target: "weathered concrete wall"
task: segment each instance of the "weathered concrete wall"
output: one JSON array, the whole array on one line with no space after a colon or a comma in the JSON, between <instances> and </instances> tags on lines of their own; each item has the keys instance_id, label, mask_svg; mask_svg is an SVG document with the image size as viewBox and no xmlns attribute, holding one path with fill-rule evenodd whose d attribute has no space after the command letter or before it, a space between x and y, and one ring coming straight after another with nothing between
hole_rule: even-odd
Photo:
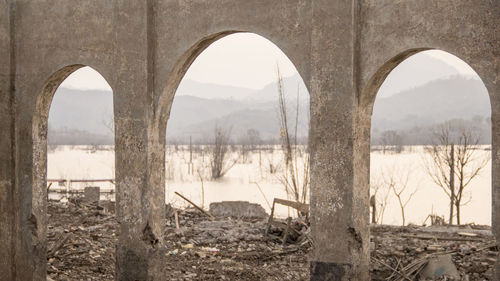
<instances>
[{"instance_id":1,"label":"weathered concrete wall","mask_svg":"<svg viewBox=\"0 0 500 281\"><path fill-rule=\"evenodd\" d=\"M401 1L301 0L217 0L171 1L167 0L113 1L18 0L9 8L10 1L0 1L0 126L3 132L0 145L0 239L7 242L0 245L0 251L10 254L0 256L0 280L44 280L46 269L46 141L48 112L54 91L67 76L80 67L91 66L103 75L112 87L114 96L117 204L117 216L120 223L120 233L117 243L116 280L162 280L165 167L164 145L166 124L176 88L192 62L204 49L219 38L235 32L251 32L264 36L283 50L295 65L309 88L311 95L310 141L311 149L311 207L313 237L316 245L311 257L311 280L368 280L368 200L370 115L376 91L388 73L407 56L428 48L438 48L457 55L469 63L483 79L492 97L493 127L493 143L494 229L499 236L500 192L500 155L497 148L500 140L499 59L499 2L486 0Z\"/></svg>"},{"instance_id":2,"label":"weathered concrete wall","mask_svg":"<svg viewBox=\"0 0 500 281\"><path fill-rule=\"evenodd\" d=\"M155 92L158 96L156 101L158 117L164 123L166 122L175 91L180 81L191 64L201 52L218 39L235 32L251 32L263 36L278 46L292 61L307 85L309 80L310 52L311 1L303 0L253 1L215 0L213 1L157 1L155 5L155 15L154 30L156 38L155 43ZM164 130L160 133L164 136Z\"/></svg>"},{"instance_id":3,"label":"weathered concrete wall","mask_svg":"<svg viewBox=\"0 0 500 281\"><path fill-rule=\"evenodd\" d=\"M493 46L500 46L500 1L456 1L452 0L436 1L429 0L421 1L412 1L368 0L363 2L360 14L360 74L359 78L360 90L357 111L356 134L358 153L355 158L356 166L355 185L369 186L369 149L371 113L378 89L392 69L409 56L427 49L439 49L457 56L469 64L479 75L488 89L492 108L493 139L492 162L492 184L493 208L492 225L498 241L500 241L500 223L498 215L500 211L500 156L498 150L500 139L499 124L500 104L500 48ZM497 262L497 279L500 279L500 263Z\"/></svg>"},{"instance_id":4,"label":"weathered concrete wall","mask_svg":"<svg viewBox=\"0 0 500 281\"><path fill-rule=\"evenodd\" d=\"M68 1L16 1L16 28L14 36L16 44L16 114L16 153L17 167L16 191L19 215L16 219L18 224L17 242L15 259L19 268L16 272L15 280L44 280L46 271L46 141L48 112L54 91L64 78L82 65L92 65L106 77L107 71L103 71L101 65L111 61L111 49L110 32L106 33L108 17L104 15L113 13L112 7L107 7L100 1L88 1L78 8ZM109 70L114 68L109 64Z\"/></svg>"},{"instance_id":5,"label":"weathered concrete wall","mask_svg":"<svg viewBox=\"0 0 500 281\"><path fill-rule=\"evenodd\" d=\"M13 214L14 206L11 204L13 196L13 177L14 165L12 157L13 143L12 135L13 129L12 103L11 74L13 70L11 67L11 54L10 27L11 13L9 1L0 1L0 127L2 131L0 139L0 238L0 253L0 280L12 280L14 272L13 263L13 239L14 225Z\"/></svg>"},{"instance_id":6,"label":"weathered concrete wall","mask_svg":"<svg viewBox=\"0 0 500 281\"><path fill-rule=\"evenodd\" d=\"M157 252L147 239L155 235L161 238L162 220L150 220L151 213L162 216L163 204L151 204L154 200L163 202L162 196L157 196L148 190L147 144L147 122L152 96L148 84L147 1L85 1L77 3L65 1L18 1L17 5L18 15L15 19L21 23L15 34L19 59L17 64L16 99L18 108L22 108L17 116L17 123L19 174L18 185L21 216L16 262L23 270L16 273L15 280L45 280L45 257L46 205L44 200L46 161L46 135L48 111L54 90L71 72L84 65L91 66L102 74L113 87L116 136L116 175L117 197L120 202L117 209L120 226L120 235L117 247L117 280L134 280L159 279L159 274L154 277L161 259L149 258ZM156 248L162 248L160 243Z\"/></svg>"},{"instance_id":7,"label":"weathered concrete wall","mask_svg":"<svg viewBox=\"0 0 500 281\"><path fill-rule=\"evenodd\" d=\"M250 32L258 34L270 40L283 50L291 59L304 79L309 77L309 51L310 1L299 0L259 1L251 1L218 0L214 1L155 1L151 4L150 35L150 50L152 50L152 74L154 99L153 103L154 113L151 117L150 132L150 170L149 184L155 192L163 192L165 184L165 147L166 125L176 89L187 70L196 57L211 44L217 40L227 35L238 32Z\"/></svg>"},{"instance_id":8,"label":"weathered concrete wall","mask_svg":"<svg viewBox=\"0 0 500 281\"><path fill-rule=\"evenodd\" d=\"M374 0L365 0L362 6L361 13L360 51L361 71L360 83L364 88L368 83L370 78L387 62L397 56L409 50L422 48L443 50L457 56L472 66L486 84L490 81L495 81L495 77L498 73L498 68L495 75L495 65L498 66L498 48L494 48L498 42L499 31L495 27L499 22L500 2L484 0L478 1L455 1L451 0L437 1L426 0L422 1L413 1L409 0L396 2L387 0L380 1ZM376 93L371 90L370 94L366 93L372 104Z\"/></svg>"}]
</instances>

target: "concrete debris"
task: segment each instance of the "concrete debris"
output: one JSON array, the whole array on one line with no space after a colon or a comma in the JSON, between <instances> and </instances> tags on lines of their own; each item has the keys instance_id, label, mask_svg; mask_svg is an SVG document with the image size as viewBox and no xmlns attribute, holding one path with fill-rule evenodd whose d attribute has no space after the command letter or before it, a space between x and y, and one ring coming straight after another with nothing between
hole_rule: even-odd
<instances>
[{"instance_id":1,"label":"concrete debris","mask_svg":"<svg viewBox=\"0 0 500 281\"><path fill-rule=\"evenodd\" d=\"M309 263L308 256L313 244L309 238L310 228L304 219L290 218L290 225L294 230L290 231L286 243L282 245L283 229L274 226L270 230L270 235L266 234L267 222L261 219L235 218L218 216L213 220L194 208L180 210L168 206L164 239L157 244L165 249L165 273L164 280L309 280ZM405 227L376 225L371 227L371 244L374 249L371 253L371 272L372 280L419 280L420 276L422 280L494 280L492 271L498 251L496 244L489 227L474 226L457 228L447 232L445 227L438 228L409 226ZM115 246L118 228L111 202L102 201L100 206L85 203L78 199L73 199L65 203L49 201L48 256L48 276L54 280L75 280L76 275L81 280L114 280L115 262ZM448 274L424 279L425 268L430 266L445 255L449 266L451 261L455 265L459 276L450 274L447 266L444 271ZM463 236L463 232L475 233L475 237ZM175 212L178 218L176 226Z\"/></svg>"},{"instance_id":2,"label":"concrete debris","mask_svg":"<svg viewBox=\"0 0 500 281\"><path fill-rule=\"evenodd\" d=\"M210 213L216 216L222 217L245 218L261 218L263 219L269 216L261 205L257 204L250 203L246 201L225 201L223 202L217 202L211 203L209 207Z\"/></svg>"},{"instance_id":3,"label":"concrete debris","mask_svg":"<svg viewBox=\"0 0 500 281\"><path fill-rule=\"evenodd\" d=\"M100 197L100 187L98 186L88 186L84 188L84 196L83 198L84 202L89 203L94 203L98 205L99 205Z\"/></svg>"},{"instance_id":4,"label":"concrete debris","mask_svg":"<svg viewBox=\"0 0 500 281\"><path fill-rule=\"evenodd\" d=\"M371 239L375 244L375 250L371 252L371 274L372 280L387 280L391 281L414 280L455 280L459 281L466 280L494 280L492 270L494 266L498 252L497 244L489 226L450 226L448 232L444 226L432 227L406 226L407 227L376 225L371 227ZM474 237L465 237L459 234L464 232L475 233ZM457 276L453 270L451 263L458 272ZM442 256L450 256L452 264L447 258ZM440 270L440 265L446 265ZM430 271L433 275L425 272Z\"/></svg>"},{"instance_id":5,"label":"concrete debris","mask_svg":"<svg viewBox=\"0 0 500 281\"><path fill-rule=\"evenodd\" d=\"M115 245L117 224L113 213L108 213L95 203L89 204L80 199L72 199L65 203L49 201L48 212L49 216L47 237L48 241L47 264L48 277L54 280L75 280L75 276L79 276L83 280L114 280L115 262Z\"/></svg>"},{"instance_id":6,"label":"concrete debris","mask_svg":"<svg viewBox=\"0 0 500 281\"><path fill-rule=\"evenodd\" d=\"M420 278L424 280L429 279L433 279L437 277L444 276L459 280L460 275L455 265L452 260L452 257L449 253L444 255L440 255L429 259L426 265L419 274Z\"/></svg>"}]
</instances>

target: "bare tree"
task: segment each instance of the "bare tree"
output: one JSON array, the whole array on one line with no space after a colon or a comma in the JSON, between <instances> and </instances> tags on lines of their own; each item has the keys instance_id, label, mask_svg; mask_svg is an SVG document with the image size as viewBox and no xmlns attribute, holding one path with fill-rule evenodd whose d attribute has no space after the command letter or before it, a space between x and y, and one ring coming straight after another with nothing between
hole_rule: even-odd
<instances>
[{"instance_id":1,"label":"bare tree","mask_svg":"<svg viewBox=\"0 0 500 281\"><path fill-rule=\"evenodd\" d=\"M386 151L393 151L396 153L401 153L403 149L403 139L402 137L397 131L393 130L387 130L383 132L382 133L380 137L380 143L382 146L383 152L385 155Z\"/></svg>"},{"instance_id":2,"label":"bare tree","mask_svg":"<svg viewBox=\"0 0 500 281\"><path fill-rule=\"evenodd\" d=\"M248 145L249 145L251 150L255 150L261 143L262 141L260 137L260 133L258 130L252 129L248 129L246 134L247 140Z\"/></svg>"},{"instance_id":3,"label":"bare tree","mask_svg":"<svg viewBox=\"0 0 500 281\"><path fill-rule=\"evenodd\" d=\"M204 201L205 203L204 198L205 200L204 191L204 183L203 178L201 174L200 170L197 170L197 173L201 183L201 208L204 209Z\"/></svg>"},{"instance_id":4,"label":"bare tree","mask_svg":"<svg viewBox=\"0 0 500 281\"><path fill-rule=\"evenodd\" d=\"M309 168L309 154L305 148L303 152L298 144L297 140L299 113L299 91L297 88L297 93L296 110L294 118L293 131L290 133L289 122L289 118L286 98L285 95L283 81L279 68L277 68L278 84L278 94L280 130L280 137L285 166L284 173L280 179L288 194L292 196L295 201L299 202L306 203L309 190ZM303 158L302 167L300 167L299 158Z\"/></svg>"},{"instance_id":5,"label":"bare tree","mask_svg":"<svg viewBox=\"0 0 500 281\"><path fill-rule=\"evenodd\" d=\"M238 145L240 153L240 159L242 163L252 162L252 155L251 153L258 149L259 153L259 169L261 166L261 154L259 145L261 144L261 140L259 131L252 129L248 129L246 133L241 136L238 141Z\"/></svg>"},{"instance_id":6,"label":"bare tree","mask_svg":"<svg viewBox=\"0 0 500 281\"><path fill-rule=\"evenodd\" d=\"M383 224L384 216L388 203L389 196L392 190L388 188L382 188L386 185L380 183L380 180L375 181L371 180L371 189L370 205L372 208L372 223L376 224L378 223Z\"/></svg>"},{"instance_id":7,"label":"bare tree","mask_svg":"<svg viewBox=\"0 0 500 281\"><path fill-rule=\"evenodd\" d=\"M408 204L411 200L414 195L417 191L417 189L411 190L408 189L409 185L408 185L411 172L411 169L405 169L404 171L400 171L393 167L388 172L384 172L382 176L384 180L385 184L393 193L396 197L398 201L401 210L402 222L403 227L406 223L406 218L405 209Z\"/></svg>"},{"instance_id":8,"label":"bare tree","mask_svg":"<svg viewBox=\"0 0 500 281\"><path fill-rule=\"evenodd\" d=\"M449 224L453 224L454 210L456 210L456 223L460 224L461 207L469 202L463 202L465 189L487 164L489 159L485 157L481 158L476 156L479 146L480 135L462 126L454 129L455 137L453 137L452 130L450 123L444 123L435 134L435 143L425 147L425 151L429 157L425 163L426 169L429 175L436 184L441 187L450 200Z\"/></svg>"},{"instance_id":9,"label":"bare tree","mask_svg":"<svg viewBox=\"0 0 500 281\"><path fill-rule=\"evenodd\" d=\"M210 154L210 158L211 174L212 179L218 179L224 176L234 165L236 161L231 160L229 156L229 152L230 144L229 145L231 129L224 129L220 127L216 126L214 133L214 142L211 148Z\"/></svg>"}]
</instances>

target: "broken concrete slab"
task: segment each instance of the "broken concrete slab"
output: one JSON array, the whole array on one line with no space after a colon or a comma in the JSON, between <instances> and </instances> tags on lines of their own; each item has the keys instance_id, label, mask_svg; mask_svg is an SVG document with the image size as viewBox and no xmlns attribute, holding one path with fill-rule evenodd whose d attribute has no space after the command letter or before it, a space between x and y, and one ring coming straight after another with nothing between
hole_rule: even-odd
<instances>
[{"instance_id":1,"label":"broken concrete slab","mask_svg":"<svg viewBox=\"0 0 500 281\"><path fill-rule=\"evenodd\" d=\"M86 186L84 190L84 196L83 201L87 203L94 203L97 205L99 205L100 197L100 187L98 186Z\"/></svg>"},{"instance_id":2,"label":"broken concrete slab","mask_svg":"<svg viewBox=\"0 0 500 281\"><path fill-rule=\"evenodd\" d=\"M435 277L444 276L460 279L460 275L455 265L452 260L450 253L445 255L440 255L430 259L426 266L422 270L420 274L421 280L425 280L429 279L434 280Z\"/></svg>"},{"instance_id":3,"label":"broken concrete slab","mask_svg":"<svg viewBox=\"0 0 500 281\"><path fill-rule=\"evenodd\" d=\"M258 204L247 202L249 201L225 201L221 202L217 202L211 203L209 209L211 214L215 216L224 217L249 218L261 218L263 219L268 217L268 215L262 206Z\"/></svg>"}]
</instances>

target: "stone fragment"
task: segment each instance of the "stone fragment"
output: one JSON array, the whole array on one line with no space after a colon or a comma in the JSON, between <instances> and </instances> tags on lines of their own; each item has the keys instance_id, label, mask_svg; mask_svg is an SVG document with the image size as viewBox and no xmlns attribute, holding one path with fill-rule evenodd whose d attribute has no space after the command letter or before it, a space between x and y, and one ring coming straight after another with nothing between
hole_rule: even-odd
<instances>
[{"instance_id":1,"label":"stone fragment","mask_svg":"<svg viewBox=\"0 0 500 281\"><path fill-rule=\"evenodd\" d=\"M262 206L258 204L250 203L246 201L225 201L223 202L217 202L211 203L209 208L212 215L222 217L250 218L267 218L268 215Z\"/></svg>"},{"instance_id":2,"label":"stone fragment","mask_svg":"<svg viewBox=\"0 0 500 281\"><path fill-rule=\"evenodd\" d=\"M95 203L98 205L99 205L100 195L100 187L98 186L86 186L84 190L84 197L83 201L87 203Z\"/></svg>"},{"instance_id":3,"label":"stone fragment","mask_svg":"<svg viewBox=\"0 0 500 281\"><path fill-rule=\"evenodd\" d=\"M433 281L435 277L444 276L455 278L460 278L460 275L454 263L453 263L451 255L447 254L448 255L440 255L429 260L427 264L420 273L421 280L432 279Z\"/></svg>"}]
</instances>

